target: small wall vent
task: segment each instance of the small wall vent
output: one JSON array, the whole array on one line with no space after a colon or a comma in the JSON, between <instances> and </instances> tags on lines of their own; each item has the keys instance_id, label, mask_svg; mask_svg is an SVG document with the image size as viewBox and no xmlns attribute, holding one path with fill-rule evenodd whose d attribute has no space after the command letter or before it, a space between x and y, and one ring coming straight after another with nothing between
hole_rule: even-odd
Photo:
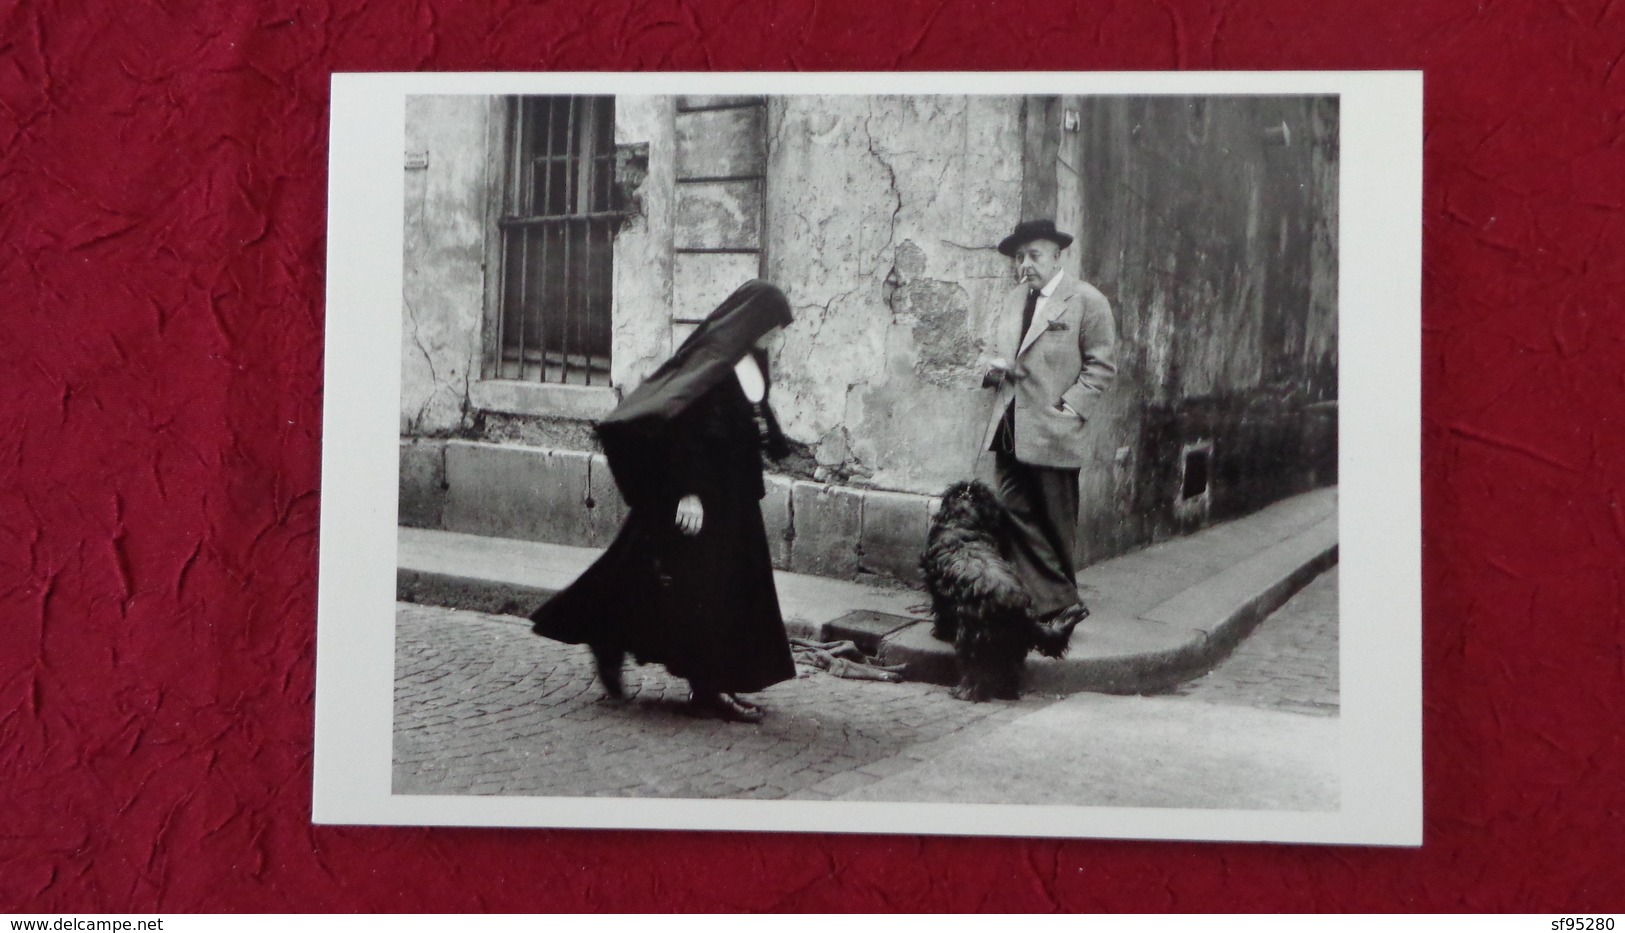
<instances>
[{"instance_id":1,"label":"small wall vent","mask_svg":"<svg viewBox=\"0 0 1625 933\"><path fill-rule=\"evenodd\" d=\"M1207 516L1211 499L1211 483L1213 472L1213 441L1201 440L1183 445L1180 458L1181 470L1178 494L1174 503L1174 514L1183 521L1201 521Z\"/></svg>"},{"instance_id":2,"label":"small wall vent","mask_svg":"<svg viewBox=\"0 0 1625 933\"><path fill-rule=\"evenodd\" d=\"M1211 445L1193 449L1187 448L1184 452L1180 498L1186 500L1194 499L1208 493L1211 457Z\"/></svg>"}]
</instances>

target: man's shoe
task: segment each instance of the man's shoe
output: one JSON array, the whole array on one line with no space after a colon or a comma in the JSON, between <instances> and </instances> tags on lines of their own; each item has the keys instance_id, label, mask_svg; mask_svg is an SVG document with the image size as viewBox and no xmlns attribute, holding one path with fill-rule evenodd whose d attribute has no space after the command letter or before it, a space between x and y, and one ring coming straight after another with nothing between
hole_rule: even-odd
<instances>
[{"instance_id":1,"label":"man's shoe","mask_svg":"<svg viewBox=\"0 0 1625 933\"><path fill-rule=\"evenodd\" d=\"M1065 656L1070 646L1071 637L1076 626L1090 615L1089 609L1080 603L1063 610L1047 621L1034 623L1037 630L1036 646L1040 653L1047 657L1059 659Z\"/></svg>"}]
</instances>

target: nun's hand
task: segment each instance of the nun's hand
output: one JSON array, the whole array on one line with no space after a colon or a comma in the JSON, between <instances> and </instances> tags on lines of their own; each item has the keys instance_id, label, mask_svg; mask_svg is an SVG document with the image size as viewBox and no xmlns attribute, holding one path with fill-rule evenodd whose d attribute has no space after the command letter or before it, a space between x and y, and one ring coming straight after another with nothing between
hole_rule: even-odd
<instances>
[{"instance_id":1,"label":"nun's hand","mask_svg":"<svg viewBox=\"0 0 1625 933\"><path fill-rule=\"evenodd\" d=\"M703 523L703 508L698 495L690 494L680 500L677 507L675 522L677 526L682 533L689 536L697 535L701 530Z\"/></svg>"}]
</instances>

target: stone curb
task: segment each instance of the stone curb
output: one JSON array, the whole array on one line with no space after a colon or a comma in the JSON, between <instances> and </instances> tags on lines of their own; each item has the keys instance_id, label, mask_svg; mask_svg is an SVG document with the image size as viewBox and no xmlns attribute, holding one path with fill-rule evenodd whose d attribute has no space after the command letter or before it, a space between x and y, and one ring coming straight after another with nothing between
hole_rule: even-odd
<instances>
[{"instance_id":1,"label":"stone curb","mask_svg":"<svg viewBox=\"0 0 1625 933\"><path fill-rule=\"evenodd\" d=\"M1125 694L1159 692L1204 674L1225 657L1261 621L1338 560L1336 511L1136 615L1131 610L1100 608L1076 631L1071 656L1058 660L1030 657L1025 678L1028 691L1054 695L1090 692ZM397 600L524 617L576 575L593 551L576 548L554 548L567 556L549 565L521 549L551 546L457 535L464 540L455 561L437 563L403 553L397 571ZM882 618L915 616L926 595L920 591L887 589L781 572L778 576L788 635L821 641L850 636L836 631L841 619L858 610L882 613ZM903 665L908 680L945 685L958 681L957 665L952 646L932 639L929 622L915 622L877 636L882 663ZM502 568L497 557L508 551L522 558ZM402 530L405 535L443 535L447 533Z\"/></svg>"},{"instance_id":2,"label":"stone curb","mask_svg":"<svg viewBox=\"0 0 1625 933\"><path fill-rule=\"evenodd\" d=\"M557 591L538 587L397 567L396 596L397 601L459 609L468 611L507 616L526 617Z\"/></svg>"},{"instance_id":3,"label":"stone curb","mask_svg":"<svg viewBox=\"0 0 1625 933\"><path fill-rule=\"evenodd\" d=\"M596 549L404 527L398 532L396 598L401 601L503 615L524 617L576 578L601 552ZM921 591L774 571L788 635L822 642L842 617L864 612L903 618L906 625L926 602Z\"/></svg>"},{"instance_id":4,"label":"stone curb","mask_svg":"<svg viewBox=\"0 0 1625 933\"><path fill-rule=\"evenodd\" d=\"M1074 654L1060 660L1029 658L1025 686L1033 692L1062 695L1083 692L1138 694L1164 691L1206 673L1222 660L1256 625L1337 560L1337 521L1334 515L1213 576L1133 618L1095 614L1074 635ZM906 679L946 685L957 683L957 668L952 646L932 638L929 624L918 623L883 639L880 656L885 664L903 664ZM1090 654L1091 633L1137 627L1145 636L1135 650Z\"/></svg>"},{"instance_id":5,"label":"stone curb","mask_svg":"<svg viewBox=\"0 0 1625 933\"><path fill-rule=\"evenodd\" d=\"M396 595L397 601L526 619L544 602L556 593L556 589L407 568L397 568ZM814 623L798 618L786 617L785 626L788 637L825 641L825 633L828 623Z\"/></svg>"}]
</instances>

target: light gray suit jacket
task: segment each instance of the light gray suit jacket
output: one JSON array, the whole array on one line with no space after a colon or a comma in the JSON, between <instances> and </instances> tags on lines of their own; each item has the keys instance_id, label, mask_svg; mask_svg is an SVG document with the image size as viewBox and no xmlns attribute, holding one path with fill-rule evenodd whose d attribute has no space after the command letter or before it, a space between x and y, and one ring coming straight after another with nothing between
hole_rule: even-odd
<instances>
[{"instance_id":1,"label":"light gray suit jacket","mask_svg":"<svg viewBox=\"0 0 1625 933\"><path fill-rule=\"evenodd\" d=\"M1087 421L1095 414L1100 397L1114 382L1116 330L1111 305L1100 290L1064 273L1025 335L1018 334L1028 290L1025 286L1015 289L999 315L989 352L1002 357L1021 340L1009 371L1000 376L996 370L988 370L983 387L996 389L996 398L980 448L987 449L1012 398L1015 403L1015 456L1022 463L1057 468L1080 468L1083 464Z\"/></svg>"}]
</instances>

